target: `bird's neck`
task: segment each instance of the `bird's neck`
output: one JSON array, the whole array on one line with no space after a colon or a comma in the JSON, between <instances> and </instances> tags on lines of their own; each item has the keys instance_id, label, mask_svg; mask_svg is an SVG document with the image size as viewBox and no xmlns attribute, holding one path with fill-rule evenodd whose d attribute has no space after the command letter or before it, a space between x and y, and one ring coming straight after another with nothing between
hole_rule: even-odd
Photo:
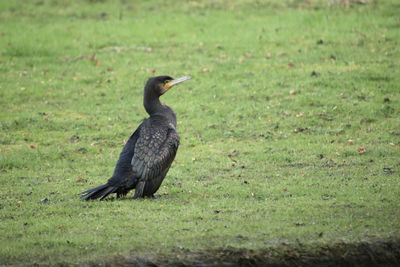
<instances>
[{"instance_id":1,"label":"bird's neck","mask_svg":"<svg viewBox=\"0 0 400 267\"><path fill-rule=\"evenodd\" d=\"M163 110L163 106L159 99L159 97L150 93L146 92L144 98L144 106L146 111L150 116L157 113L162 111Z\"/></svg>"}]
</instances>

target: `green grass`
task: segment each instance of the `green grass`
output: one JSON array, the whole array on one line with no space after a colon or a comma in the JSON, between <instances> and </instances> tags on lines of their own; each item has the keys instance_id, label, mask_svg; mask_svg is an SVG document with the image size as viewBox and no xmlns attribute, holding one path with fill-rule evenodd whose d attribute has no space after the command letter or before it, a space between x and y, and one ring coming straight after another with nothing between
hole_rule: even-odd
<instances>
[{"instance_id":1,"label":"green grass","mask_svg":"<svg viewBox=\"0 0 400 267\"><path fill-rule=\"evenodd\" d=\"M74 264L107 258L117 254L128 255L168 254L178 250L201 251L230 247L237 248L260 249L284 242L324 245L339 241L354 242L361 240L400 238L400 18L400 6L396 0L372 1L364 5L353 4L347 7L320 1L62 1L1 1L0 6L0 195L0 265L50 264L63 263ZM146 114L142 106L143 85L148 76L164 74L175 76L192 75L193 80L175 88L162 98L177 112L181 145L173 166L154 200L135 201L128 197L122 200L99 202L81 202L78 193L108 179L124 143Z\"/></svg>"}]
</instances>

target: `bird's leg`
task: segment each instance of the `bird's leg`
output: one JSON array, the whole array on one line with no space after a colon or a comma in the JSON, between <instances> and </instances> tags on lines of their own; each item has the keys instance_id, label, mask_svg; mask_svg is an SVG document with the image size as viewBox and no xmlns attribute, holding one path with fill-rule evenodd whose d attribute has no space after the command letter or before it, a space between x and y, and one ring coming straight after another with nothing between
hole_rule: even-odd
<instances>
[{"instance_id":1,"label":"bird's leg","mask_svg":"<svg viewBox=\"0 0 400 267\"><path fill-rule=\"evenodd\" d=\"M135 192L133 197L134 199L141 198L142 198L144 193L145 181L141 180L136 186Z\"/></svg>"}]
</instances>

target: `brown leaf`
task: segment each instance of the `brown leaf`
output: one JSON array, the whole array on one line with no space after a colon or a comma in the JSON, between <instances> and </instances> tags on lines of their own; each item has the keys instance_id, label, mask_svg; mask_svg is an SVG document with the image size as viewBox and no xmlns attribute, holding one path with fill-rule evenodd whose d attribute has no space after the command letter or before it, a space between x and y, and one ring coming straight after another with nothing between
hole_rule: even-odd
<instances>
[{"instance_id":1,"label":"brown leaf","mask_svg":"<svg viewBox=\"0 0 400 267\"><path fill-rule=\"evenodd\" d=\"M350 145L352 145L354 142L354 140L350 139L346 142Z\"/></svg>"},{"instance_id":2,"label":"brown leaf","mask_svg":"<svg viewBox=\"0 0 400 267\"><path fill-rule=\"evenodd\" d=\"M357 149L359 150L357 150L360 155L364 154L365 152L366 154L366 148L363 146L362 146Z\"/></svg>"}]
</instances>

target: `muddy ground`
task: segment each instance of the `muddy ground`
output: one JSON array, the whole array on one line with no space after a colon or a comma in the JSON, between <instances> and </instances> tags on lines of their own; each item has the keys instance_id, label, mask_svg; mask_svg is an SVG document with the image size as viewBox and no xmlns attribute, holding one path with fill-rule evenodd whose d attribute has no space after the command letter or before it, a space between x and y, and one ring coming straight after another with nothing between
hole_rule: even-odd
<instances>
[{"instance_id":1,"label":"muddy ground","mask_svg":"<svg viewBox=\"0 0 400 267\"><path fill-rule=\"evenodd\" d=\"M87 267L114 266L151 267L166 266L164 267L175 266L193 266L212 267L223 266L227 267L240 266L263 266L284 267L295 266L300 267L305 266L309 267L318 266L326 267L341 266L358 266L362 267L369 266L400 266L400 240L375 240L356 243L350 243L340 242L330 245L316 247L312 248L301 244L290 244L282 243L276 246L267 248L263 250L225 249L199 252L179 251L172 256L160 256L138 257L134 255L130 256L117 256L101 262L93 262L83 265Z\"/></svg>"}]
</instances>

